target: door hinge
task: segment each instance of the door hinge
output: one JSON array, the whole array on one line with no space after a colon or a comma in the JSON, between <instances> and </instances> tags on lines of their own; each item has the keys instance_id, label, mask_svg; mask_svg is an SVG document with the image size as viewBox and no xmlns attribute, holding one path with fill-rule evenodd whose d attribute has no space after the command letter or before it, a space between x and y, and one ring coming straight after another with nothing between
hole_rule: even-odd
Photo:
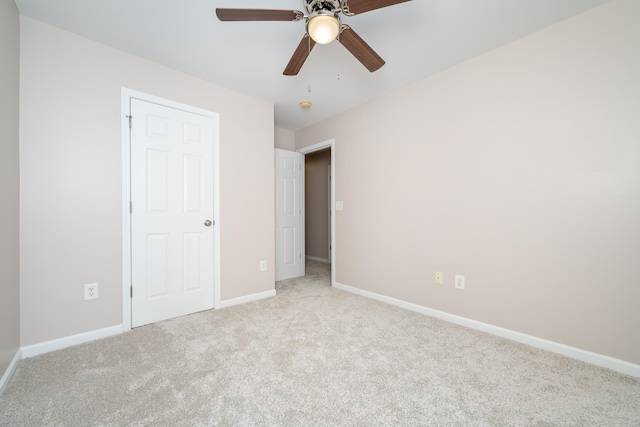
<instances>
[{"instance_id":1,"label":"door hinge","mask_svg":"<svg viewBox=\"0 0 640 427\"><path fill-rule=\"evenodd\" d=\"M133 207L132 201L130 201L129 209L130 207L130 213L132 213Z\"/></svg>"},{"instance_id":2,"label":"door hinge","mask_svg":"<svg viewBox=\"0 0 640 427\"><path fill-rule=\"evenodd\" d=\"M130 297L133 298L133 287L131 284L130 289Z\"/></svg>"},{"instance_id":3,"label":"door hinge","mask_svg":"<svg viewBox=\"0 0 640 427\"><path fill-rule=\"evenodd\" d=\"M128 119L129 128L132 128L132 116L128 115L126 116Z\"/></svg>"}]
</instances>

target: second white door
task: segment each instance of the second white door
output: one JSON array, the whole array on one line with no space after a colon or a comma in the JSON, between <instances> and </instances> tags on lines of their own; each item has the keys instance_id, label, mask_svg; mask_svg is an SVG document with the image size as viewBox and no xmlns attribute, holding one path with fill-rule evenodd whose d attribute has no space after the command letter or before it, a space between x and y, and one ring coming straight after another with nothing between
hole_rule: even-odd
<instances>
[{"instance_id":1,"label":"second white door","mask_svg":"<svg viewBox=\"0 0 640 427\"><path fill-rule=\"evenodd\" d=\"M275 277L276 281L302 276L305 274L305 268L304 251L302 246L303 222L302 190L303 180L303 166L304 158L302 154L285 150L275 149L275 183L276 209L275 213L276 221L275 233L276 247L276 260Z\"/></svg>"}]
</instances>

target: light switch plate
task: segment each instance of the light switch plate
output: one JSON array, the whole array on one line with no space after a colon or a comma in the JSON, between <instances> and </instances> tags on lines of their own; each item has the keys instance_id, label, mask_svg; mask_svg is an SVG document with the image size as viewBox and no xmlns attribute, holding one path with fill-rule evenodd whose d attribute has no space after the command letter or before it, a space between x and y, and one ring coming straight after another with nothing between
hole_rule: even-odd
<instances>
[{"instance_id":1,"label":"light switch plate","mask_svg":"<svg viewBox=\"0 0 640 427\"><path fill-rule=\"evenodd\" d=\"M344 206L343 201L336 201L335 204L335 209L338 211L340 211L344 209Z\"/></svg>"}]
</instances>

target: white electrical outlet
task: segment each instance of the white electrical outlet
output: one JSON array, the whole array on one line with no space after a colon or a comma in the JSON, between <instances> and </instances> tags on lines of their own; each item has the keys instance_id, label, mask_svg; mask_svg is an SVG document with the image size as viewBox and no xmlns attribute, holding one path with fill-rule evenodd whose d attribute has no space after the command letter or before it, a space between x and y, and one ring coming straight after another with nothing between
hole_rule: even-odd
<instances>
[{"instance_id":1,"label":"white electrical outlet","mask_svg":"<svg viewBox=\"0 0 640 427\"><path fill-rule=\"evenodd\" d=\"M262 272L267 271L267 262L266 260L262 260L261 262L260 260L260 271Z\"/></svg>"},{"instance_id":2,"label":"white electrical outlet","mask_svg":"<svg viewBox=\"0 0 640 427\"><path fill-rule=\"evenodd\" d=\"M441 272L435 272L435 284L443 284L443 273Z\"/></svg>"},{"instance_id":3,"label":"white electrical outlet","mask_svg":"<svg viewBox=\"0 0 640 427\"><path fill-rule=\"evenodd\" d=\"M455 275L455 280L454 285L456 289L463 290L465 289L465 277L461 275Z\"/></svg>"},{"instance_id":4,"label":"white electrical outlet","mask_svg":"<svg viewBox=\"0 0 640 427\"><path fill-rule=\"evenodd\" d=\"M99 297L98 290L98 283L92 283L90 284L85 284L84 287L84 300L91 300L96 299Z\"/></svg>"}]
</instances>

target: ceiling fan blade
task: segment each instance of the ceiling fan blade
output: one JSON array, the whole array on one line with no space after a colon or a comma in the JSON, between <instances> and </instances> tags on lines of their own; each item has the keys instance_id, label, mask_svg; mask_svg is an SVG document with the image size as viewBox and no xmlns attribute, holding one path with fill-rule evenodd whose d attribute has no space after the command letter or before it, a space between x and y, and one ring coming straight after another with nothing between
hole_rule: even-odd
<instances>
[{"instance_id":1,"label":"ceiling fan blade","mask_svg":"<svg viewBox=\"0 0 640 427\"><path fill-rule=\"evenodd\" d=\"M288 76L292 76L297 75L316 43L315 41L308 36L308 34L305 34L295 51L284 71L283 74Z\"/></svg>"},{"instance_id":2,"label":"ceiling fan blade","mask_svg":"<svg viewBox=\"0 0 640 427\"><path fill-rule=\"evenodd\" d=\"M357 58L370 72L374 72L383 66L385 62L368 44L349 27L345 25L338 38L339 42Z\"/></svg>"},{"instance_id":3,"label":"ceiling fan blade","mask_svg":"<svg viewBox=\"0 0 640 427\"><path fill-rule=\"evenodd\" d=\"M252 9L240 9L218 8L216 10L216 14L220 21L300 21L304 16L301 11L293 10Z\"/></svg>"},{"instance_id":4,"label":"ceiling fan blade","mask_svg":"<svg viewBox=\"0 0 640 427\"><path fill-rule=\"evenodd\" d=\"M406 2L412 0L348 0L347 4L348 12L354 14L359 14L378 9Z\"/></svg>"}]
</instances>

